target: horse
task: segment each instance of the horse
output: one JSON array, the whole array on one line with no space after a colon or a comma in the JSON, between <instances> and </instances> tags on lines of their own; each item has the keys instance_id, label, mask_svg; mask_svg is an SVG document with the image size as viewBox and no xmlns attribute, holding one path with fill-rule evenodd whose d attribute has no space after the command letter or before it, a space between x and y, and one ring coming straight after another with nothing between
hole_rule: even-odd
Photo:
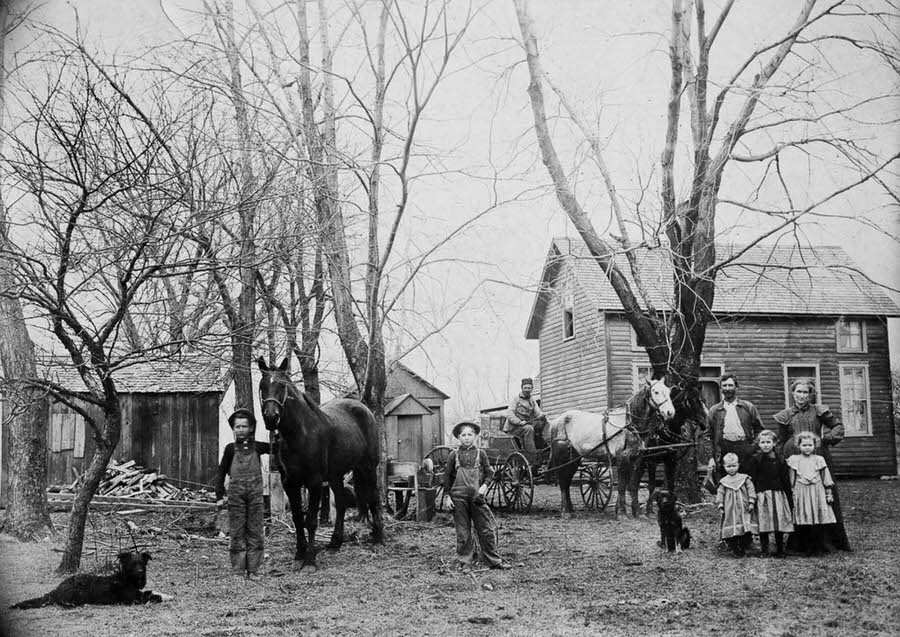
<instances>
[{"instance_id":1,"label":"horse","mask_svg":"<svg viewBox=\"0 0 900 637\"><path fill-rule=\"evenodd\" d=\"M661 462L664 466L665 490L675 493L675 475L680 448L694 443L683 434L684 423L695 414L706 414L706 409L697 387L684 388L674 383L669 392L669 408L660 408L653 397L643 397L640 390L626 404L626 416L629 426L638 434L639 443L621 455L619 491L623 488L622 476L627 481L632 499L632 515L636 515L639 507L637 500L640 479L646 467L647 472L648 498L646 505L646 515L653 515L654 491L656 487L656 466ZM620 498L616 513L625 511L624 501Z\"/></svg>"},{"instance_id":2,"label":"horse","mask_svg":"<svg viewBox=\"0 0 900 637\"><path fill-rule=\"evenodd\" d=\"M549 433L545 437L551 440L551 458L549 468L556 471L561 493L561 511L564 516L573 512L569 488L583 456L601 453L610 458L615 458L619 473L616 513L625 512L625 486L631 487L632 509L636 513L638 506L637 494L638 480L631 478L634 469L639 468L642 472L643 464L638 467L643 445L639 423L648 422L658 414L662 420L675 418L675 407L672 402L670 389L663 380L652 380L645 385L626 403L626 408L601 414L577 410L571 410L562 414L548 425Z\"/></svg>"},{"instance_id":3,"label":"horse","mask_svg":"<svg viewBox=\"0 0 900 637\"><path fill-rule=\"evenodd\" d=\"M336 517L328 550L338 550L343 543L344 517L348 502L343 488L345 473L352 471L360 518L369 517L371 522L371 542L383 543L383 522L381 504L377 488L377 467L379 460L379 446L374 415L362 402L350 399L335 399L320 406L294 385L287 373L289 359L285 358L278 368L269 368L264 359L260 357L257 362L262 374L259 390L263 418L267 431L277 430L280 435L274 455L290 505L297 538L294 566L312 572L316 570L315 535L324 481L331 485L336 509ZM305 486L308 493L308 508L304 521L301 492Z\"/></svg>"}]
</instances>

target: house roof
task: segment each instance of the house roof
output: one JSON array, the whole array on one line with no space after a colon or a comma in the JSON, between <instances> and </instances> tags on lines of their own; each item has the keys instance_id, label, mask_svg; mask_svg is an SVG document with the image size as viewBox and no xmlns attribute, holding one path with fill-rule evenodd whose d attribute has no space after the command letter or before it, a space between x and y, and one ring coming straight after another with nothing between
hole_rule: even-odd
<instances>
[{"instance_id":1,"label":"house roof","mask_svg":"<svg viewBox=\"0 0 900 637\"><path fill-rule=\"evenodd\" d=\"M409 393L405 393L393 399L384 407L384 416L390 415L404 405L406 415L429 415L433 413L431 409Z\"/></svg>"},{"instance_id":2,"label":"house roof","mask_svg":"<svg viewBox=\"0 0 900 637\"><path fill-rule=\"evenodd\" d=\"M229 378L228 373L229 366L223 361L214 357L198 356L186 356L161 360L141 361L116 369L113 374L118 391L125 393L199 393L224 391ZM45 357L38 360L38 372L45 378L73 392L82 392L86 391L83 381L71 361L56 357Z\"/></svg>"},{"instance_id":3,"label":"house roof","mask_svg":"<svg viewBox=\"0 0 900 637\"><path fill-rule=\"evenodd\" d=\"M390 383L390 378L394 370L397 369L401 370L418 382L420 383L444 399L448 399L451 397L439 389L415 372L400 362L395 362L390 368L388 374L389 378L388 382Z\"/></svg>"},{"instance_id":4,"label":"house roof","mask_svg":"<svg viewBox=\"0 0 900 637\"><path fill-rule=\"evenodd\" d=\"M736 260L721 269L717 275L713 313L718 315L871 316L900 316L900 309L879 286L865 276L842 248L834 246L758 245L751 246L717 245L718 262L739 254ZM526 331L526 338L538 339L544 313L550 300L551 284L566 264L573 264L571 272L578 285L599 310L622 311L622 305L600 266L590 254L580 238L557 237L553 239L543 272L540 289L536 296ZM651 249L639 249L634 253L644 274L643 281L655 306L662 311L671 308L673 273L667 245ZM614 258L634 289L634 281L623 254Z\"/></svg>"}]
</instances>

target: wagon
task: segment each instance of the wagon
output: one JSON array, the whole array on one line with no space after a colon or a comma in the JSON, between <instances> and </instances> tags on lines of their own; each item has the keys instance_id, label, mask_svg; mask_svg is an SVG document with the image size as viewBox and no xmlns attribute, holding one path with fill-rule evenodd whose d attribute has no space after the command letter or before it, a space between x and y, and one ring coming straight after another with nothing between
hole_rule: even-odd
<instances>
[{"instance_id":1,"label":"wagon","mask_svg":"<svg viewBox=\"0 0 900 637\"><path fill-rule=\"evenodd\" d=\"M520 440L509 434L496 432L484 432L483 437L486 453L494 474L489 486L486 498L492 508L521 513L529 512L533 503L535 483L552 482L554 472L549 468L550 450L549 445L532 453L523 450ZM610 501L613 487L611 461L605 455L583 459L573 482L578 485L585 508L603 510ZM436 475L443 476L452 447L439 446L432 449L426 456L425 462L431 467ZM443 487L439 486L437 505L439 509L443 506ZM441 477L439 484L443 484Z\"/></svg>"}]
</instances>

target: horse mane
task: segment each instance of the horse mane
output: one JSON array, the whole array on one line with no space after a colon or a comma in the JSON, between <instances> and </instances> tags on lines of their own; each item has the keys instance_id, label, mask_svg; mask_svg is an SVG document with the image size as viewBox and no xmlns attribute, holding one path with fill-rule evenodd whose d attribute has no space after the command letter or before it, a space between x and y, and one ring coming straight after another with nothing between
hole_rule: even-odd
<instances>
[{"instance_id":1,"label":"horse mane","mask_svg":"<svg viewBox=\"0 0 900 637\"><path fill-rule=\"evenodd\" d=\"M314 401L288 377L286 373L275 370L270 370L269 373L272 380L276 380L285 386L286 390L291 397L303 404L318 417L325 418L325 414L321 410L318 404Z\"/></svg>"}]
</instances>

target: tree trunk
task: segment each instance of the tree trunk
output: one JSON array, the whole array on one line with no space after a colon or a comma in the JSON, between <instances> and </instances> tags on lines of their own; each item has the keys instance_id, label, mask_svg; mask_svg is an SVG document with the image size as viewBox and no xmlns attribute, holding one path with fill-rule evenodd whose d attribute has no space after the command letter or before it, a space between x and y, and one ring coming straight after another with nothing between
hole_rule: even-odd
<instances>
[{"instance_id":1,"label":"tree trunk","mask_svg":"<svg viewBox=\"0 0 900 637\"><path fill-rule=\"evenodd\" d=\"M36 377L34 348L27 331L19 301L0 297L0 359L6 384L4 392L7 398L3 416L9 423L9 437L5 441L9 446L8 498L4 531L22 540L32 540L45 535L52 527L47 505L47 481L48 425L47 421L48 403L44 392L24 386L19 380ZM3 273L4 265L0 264L0 288L9 289Z\"/></svg>"},{"instance_id":2,"label":"tree trunk","mask_svg":"<svg viewBox=\"0 0 900 637\"><path fill-rule=\"evenodd\" d=\"M22 386L18 381L36 377L34 345L27 330L21 305L17 298L0 295L0 368L7 383L3 392L7 398L3 416L9 423L9 490L4 530L22 540L30 540L45 534L52 526L47 506L47 402L42 392ZM14 290L11 274L13 265L4 255L9 244L8 224L4 200L0 197L0 291ZM2 115L5 111L5 38L8 21L8 3L0 1L0 131L2 131ZM4 141L0 133L0 145Z\"/></svg>"},{"instance_id":3,"label":"tree trunk","mask_svg":"<svg viewBox=\"0 0 900 637\"><path fill-rule=\"evenodd\" d=\"M63 558L56 572L63 574L75 572L80 568L84 539L84 532L91 501L96 492L108 466L116 445L111 445L103 441L101 436L95 434L96 450L87 469L82 476L83 480L76 493L70 512L66 543L63 552ZM113 424L112 430L120 430L120 424ZM107 433L111 427L108 420L105 427ZM116 444L119 436L115 436Z\"/></svg>"}]
</instances>

